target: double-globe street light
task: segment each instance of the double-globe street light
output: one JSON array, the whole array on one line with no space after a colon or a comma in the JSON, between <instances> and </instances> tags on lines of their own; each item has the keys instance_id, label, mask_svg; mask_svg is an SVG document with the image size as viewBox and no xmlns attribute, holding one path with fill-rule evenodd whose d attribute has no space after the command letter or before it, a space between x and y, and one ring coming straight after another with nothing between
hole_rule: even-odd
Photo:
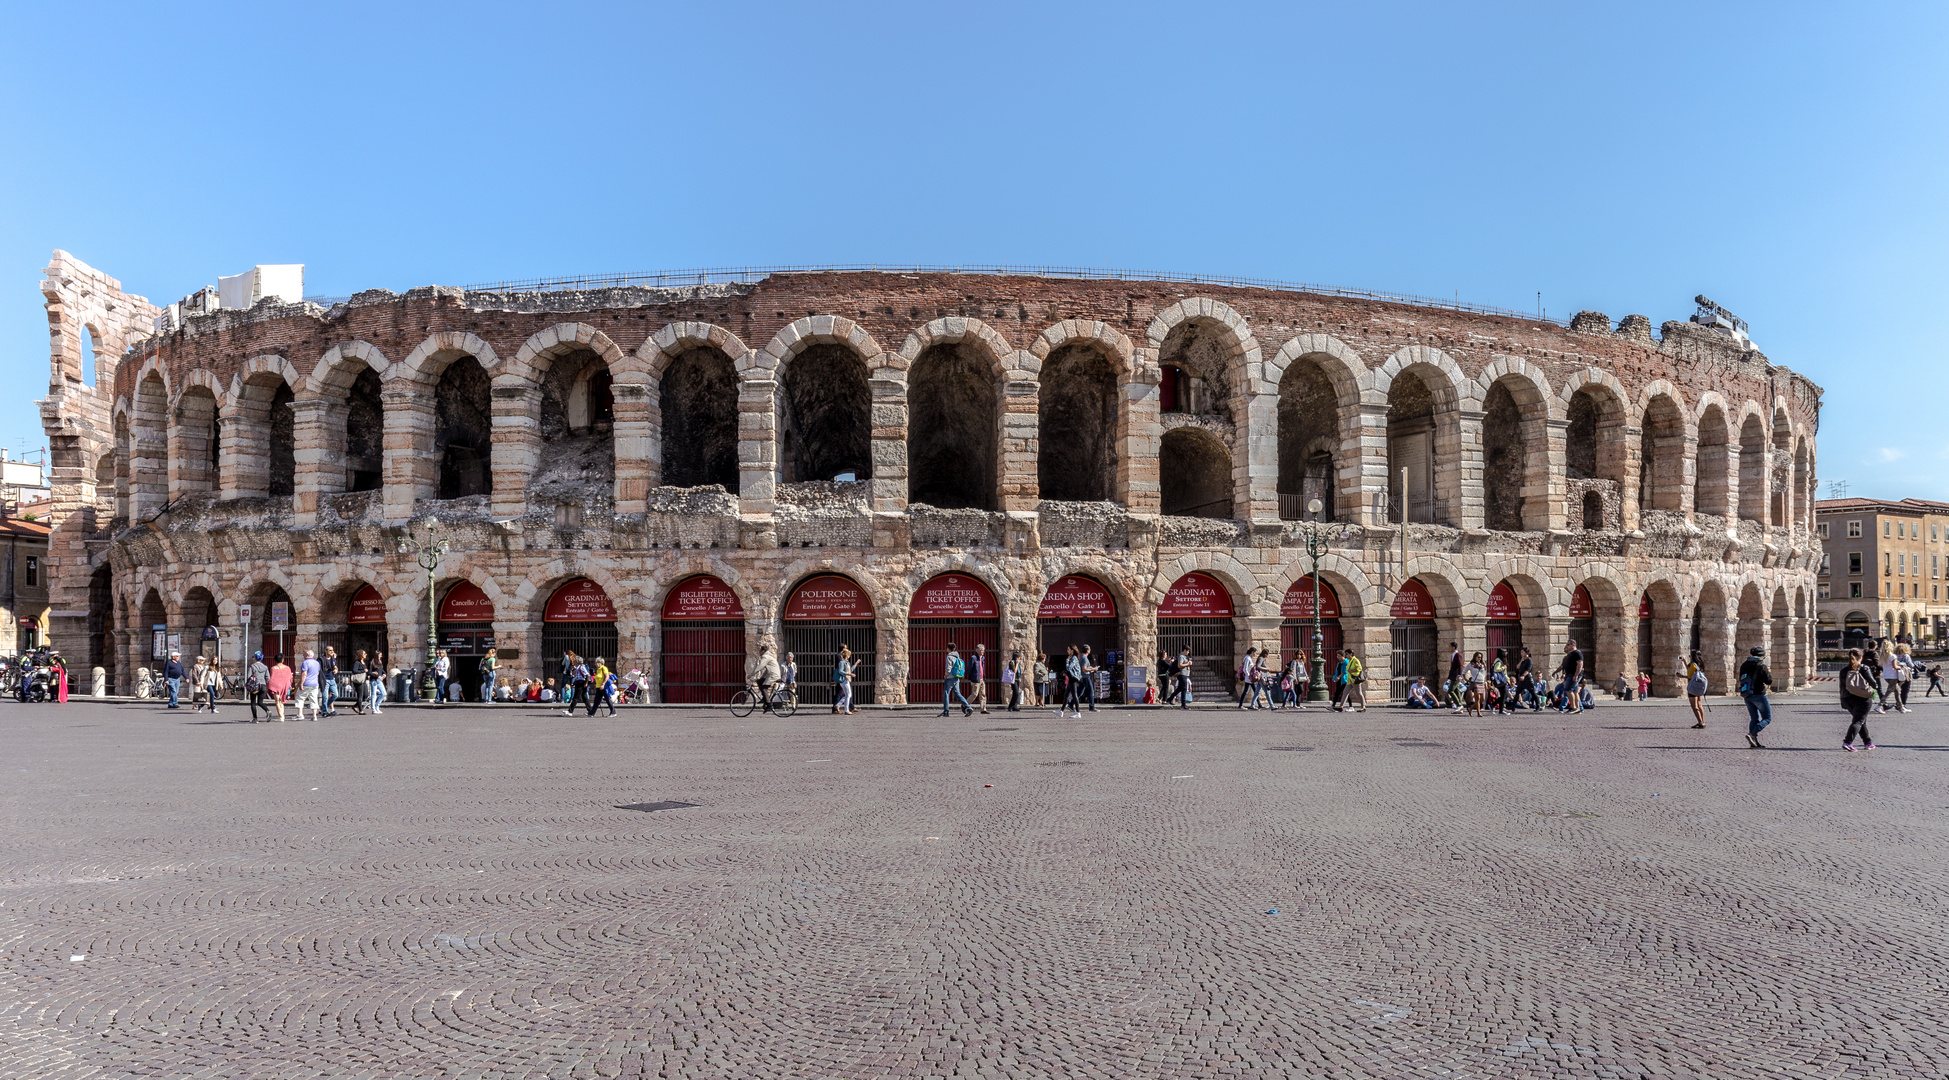
<instances>
[{"instance_id":1,"label":"double-globe street light","mask_svg":"<svg viewBox=\"0 0 1949 1080\"><path fill-rule=\"evenodd\" d=\"M397 553L416 556L419 564L427 573L428 622L426 663L420 686L423 701L435 701L437 693L434 665L438 649L437 620L435 594L438 568L451 545L450 539L440 534L438 518L427 520L425 539L413 537L410 525L397 542Z\"/></svg>"},{"instance_id":2,"label":"double-globe street light","mask_svg":"<svg viewBox=\"0 0 1949 1080\"><path fill-rule=\"evenodd\" d=\"M1306 512L1313 516L1298 525L1304 548L1312 563L1313 654L1311 683L1308 689L1307 700L1315 702L1327 701L1330 697L1326 676L1321 613L1320 561L1329 548L1321 529L1322 524L1317 517L1323 510L1323 504L1317 493L1306 504Z\"/></svg>"}]
</instances>

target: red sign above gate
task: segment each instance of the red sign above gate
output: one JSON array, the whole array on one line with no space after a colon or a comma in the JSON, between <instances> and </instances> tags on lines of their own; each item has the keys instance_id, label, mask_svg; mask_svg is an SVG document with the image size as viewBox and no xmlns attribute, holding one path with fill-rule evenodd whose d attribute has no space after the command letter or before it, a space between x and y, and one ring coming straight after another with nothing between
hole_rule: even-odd
<instances>
[{"instance_id":1,"label":"red sign above gate","mask_svg":"<svg viewBox=\"0 0 1949 1080\"><path fill-rule=\"evenodd\" d=\"M1425 586L1416 579L1410 578L1398 592L1390 608L1391 617L1398 619L1431 619L1435 617L1435 607L1431 596Z\"/></svg>"},{"instance_id":2,"label":"red sign above gate","mask_svg":"<svg viewBox=\"0 0 1949 1080\"><path fill-rule=\"evenodd\" d=\"M822 575L803 582L794 592L787 604L783 618L790 620L871 620L875 616L871 600L857 584L850 579L836 575Z\"/></svg>"},{"instance_id":3,"label":"red sign above gate","mask_svg":"<svg viewBox=\"0 0 1949 1080\"><path fill-rule=\"evenodd\" d=\"M1313 604L1314 583L1312 576L1305 576L1294 582L1287 591L1282 601L1281 614L1283 618L1309 620L1314 617ZM1320 615L1321 619L1338 619L1341 613L1336 594L1329 582L1321 581L1320 588L1322 597Z\"/></svg>"},{"instance_id":4,"label":"red sign above gate","mask_svg":"<svg viewBox=\"0 0 1949 1080\"><path fill-rule=\"evenodd\" d=\"M916 592L910 605L909 618L999 618L999 607L994 596L984 583L967 574L943 574L930 579Z\"/></svg>"},{"instance_id":5,"label":"red sign above gate","mask_svg":"<svg viewBox=\"0 0 1949 1080\"><path fill-rule=\"evenodd\" d=\"M1569 617L1573 619L1588 619L1593 617L1593 605L1590 595L1584 586L1579 585L1573 592L1569 607Z\"/></svg>"},{"instance_id":6,"label":"red sign above gate","mask_svg":"<svg viewBox=\"0 0 1949 1080\"><path fill-rule=\"evenodd\" d=\"M363 586L352 598L348 606L348 616L347 621L349 625L371 625L387 623L387 614L385 600L374 587L368 584Z\"/></svg>"},{"instance_id":7,"label":"red sign above gate","mask_svg":"<svg viewBox=\"0 0 1949 1080\"><path fill-rule=\"evenodd\" d=\"M438 616L439 622L491 622L495 617L495 610L491 601L479 587L468 581L461 581L449 589L440 606Z\"/></svg>"},{"instance_id":8,"label":"red sign above gate","mask_svg":"<svg viewBox=\"0 0 1949 1080\"><path fill-rule=\"evenodd\" d=\"M605 591L592 579L578 578L564 584L551 596L544 612L543 622L614 622L617 616L614 608Z\"/></svg>"},{"instance_id":9,"label":"red sign above gate","mask_svg":"<svg viewBox=\"0 0 1949 1080\"><path fill-rule=\"evenodd\" d=\"M1065 576L1051 586L1040 605L1037 618L1114 618L1118 615L1115 601L1105 587L1091 579L1079 576Z\"/></svg>"},{"instance_id":10,"label":"red sign above gate","mask_svg":"<svg viewBox=\"0 0 1949 1080\"><path fill-rule=\"evenodd\" d=\"M1229 592L1222 583L1210 575L1194 572L1183 576L1174 583L1158 609L1157 615L1161 618L1198 618L1231 617L1234 612Z\"/></svg>"},{"instance_id":11,"label":"red sign above gate","mask_svg":"<svg viewBox=\"0 0 1949 1080\"><path fill-rule=\"evenodd\" d=\"M1641 596L1638 614L1639 619L1648 619L1653 618L1653 605L1648 591Z\"/></svg>"},{"instance_id":12,"label":"red sign above gate","mask_svg":"<svg viewBox=\"0 0 1949 1080\"><path fill-rule=\"evenodd\" d=\"M1519 620L1522 616L1519 602L1513 589L1507 581L1502 581L1492 591L1487 602L1487 618L1493 620Z\"/></svg>"},{"instance_id":13,"label":"red sign above gate","mask_svg":"<svg viewBox=\"0 0 1949 1080\"><path fill-rule=\"evenodd\" d=\"M685 579L670 591L663 606L662 617L665 621L698 620L724 621L744 619L744 613L737 594L729 586L713 575L698 575Z\"/></svg>"}]
</instances>

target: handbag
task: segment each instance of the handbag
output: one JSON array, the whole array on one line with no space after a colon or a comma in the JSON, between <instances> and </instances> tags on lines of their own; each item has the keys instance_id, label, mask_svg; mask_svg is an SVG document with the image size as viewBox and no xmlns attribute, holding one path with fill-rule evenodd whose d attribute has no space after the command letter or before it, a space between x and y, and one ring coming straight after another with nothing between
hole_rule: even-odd
<instances>
[{"instance_id":1,"label":"handbag","mask_svg":"<svg viewBox=\"0 0 1949 1080\"><path fill-rule=\"evenodd\" d=\"M1848 693L1856 697L1865 698L1874 698L1874 690L1858 667L1845 673L1843 684Z\"/></svg>"}]
</instances>

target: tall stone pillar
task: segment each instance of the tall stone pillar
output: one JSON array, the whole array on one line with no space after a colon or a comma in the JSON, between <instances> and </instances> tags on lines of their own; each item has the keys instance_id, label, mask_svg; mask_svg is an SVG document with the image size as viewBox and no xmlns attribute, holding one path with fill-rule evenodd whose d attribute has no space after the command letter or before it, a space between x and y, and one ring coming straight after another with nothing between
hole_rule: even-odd
<instances>
[{"instance_id":1,"label":"tall stone pillar","mask_svg":"<svg viewBox=\"0 0 1949 1080\"><path fill-rule=\"evenodd\" d=\"M495 385L491 391L492 411L491 458L492 478L490 501L492 514L501 518L518 517L526 512L528 487L538 466L541 446L540 415L541 390L538 385L523 382L512 385Z\"/></svg>"},{"instance_id":2,"label":"tall stone pillar","mask_svg":"<svg viewBox=\"0 0 1949 1080\"><path fill-rule=\"evenodd\" d=\"M294 484L293 505L294 523L300 527L315 525L322 502L326 496L344 491L347 485L346 467L342 445L334 447L331 433L338 432L342 441L348 408L344 402L318 399L293 400L289 406L294 412ZM231 478L244 470L233 468L227 471L226 492L230 491Z\"/></svg>"},{"instance_id":3,"label":"tall stone pillar","mask_svg":"<svg viewBox=\"0 0 1949 1080\"><path fill-rule=\"evenodd\" d=\"M647 513L648 492L660 483L660 468L652 394L654 390L646 374L635 370L618 373L612 388L614 414L613 435L615 463L615 512L621 516Z\"/></svg>"},{"instance_id":4,"label":"tall stone pillar","mask_svg":"<svg viewBox=\"0 0 1949 1080\"><path fill-rule=\"evenodd\" d=\"M386 422L384 436L384 497L385 517L390 522L403 522L413 517L418 500L435 497L440 463L433 454L436 417L429 393L415 384L409 388L388 388L381 393Z\"/></svg>"}]
</instances>

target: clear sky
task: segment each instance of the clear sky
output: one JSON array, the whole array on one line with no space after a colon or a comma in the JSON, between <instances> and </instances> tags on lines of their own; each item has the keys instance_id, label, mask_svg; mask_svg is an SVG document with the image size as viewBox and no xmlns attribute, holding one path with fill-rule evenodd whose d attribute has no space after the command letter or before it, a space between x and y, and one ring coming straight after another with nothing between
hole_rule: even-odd
<instances>
[{"instance_id":1,"label":"clear sky","mask_svg":"<svg viewBox=\"0 0 1949 1080\"><path fill-rule=\"evenodd\" d=\"M1948 6L1768 4L765 4L32 4L14 0L0 43L0 348L14 393L0 400L0 446L38 448L48 340L37 281L52 249L63 248L161 304L257 263L304 262L311 294L579 273L790 263L997 263L1118 267L1253 276L1451 297L1565 316L1581 309L1682 320L1701 291L1745 318L1765 353L1826 387L1818 471L1860 496L1949 498L1949 427L1936 407L1945 278Z\"/></svg>"}]
</instances>

